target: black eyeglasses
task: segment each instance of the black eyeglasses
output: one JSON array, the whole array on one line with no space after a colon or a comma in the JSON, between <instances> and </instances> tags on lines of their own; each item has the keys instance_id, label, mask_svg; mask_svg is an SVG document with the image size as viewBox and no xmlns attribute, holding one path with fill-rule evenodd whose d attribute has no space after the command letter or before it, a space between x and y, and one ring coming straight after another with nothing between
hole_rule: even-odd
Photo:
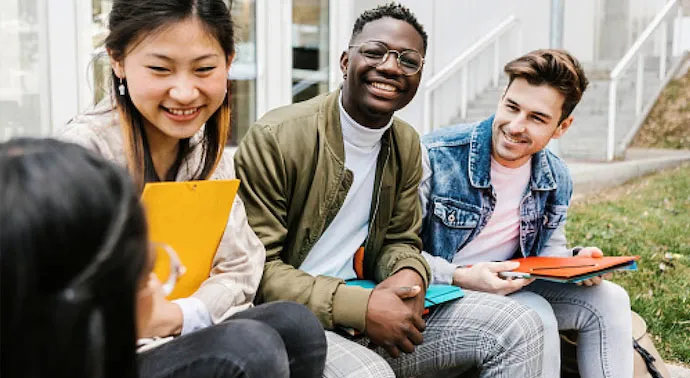
<instances>
[{"instance_id":1,"label":"black eyeglasses","mask_svg":"<svg viewBox=\"0 0 690 378\"><path fill-rule=\"evenodd\" d=\"M397 62L398 66L406 76L411 76L417 74L422 68L424 63L424 59L420 53L414 50L406 50L400 51L389 49L384 43L376 41L368 41L358 45L350 45L349 48L358 48L359 53L363 56L365 60L370 66L377 67L386 62L390 53L395 53L397 56Z\"/></svg>"}]
</instances>

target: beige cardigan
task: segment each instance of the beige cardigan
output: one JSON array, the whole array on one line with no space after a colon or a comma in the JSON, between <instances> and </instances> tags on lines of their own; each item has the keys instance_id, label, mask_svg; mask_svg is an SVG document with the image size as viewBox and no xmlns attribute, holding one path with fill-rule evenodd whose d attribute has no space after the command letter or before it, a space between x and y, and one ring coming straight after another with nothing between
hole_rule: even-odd
<instances>
[{"instance_id":1,"label":"beige cardigan","mask_svg":"<svg viewBox=\"0 0 690 378\"><path fill-rule=\"evenodd\" d=\"M210 276L193 295L202 301L208 310L214 324L223 321L235 313L251 307L262 275L265 258L265 248L248 224L244 205L238 194L236 195L224 234L213 261L213 266ZM126 163L122 136L120 131L118 112L113 110L108 100L104 100L92 110L73 119L56 133L58 138L76 143L98 152L107 159L125 167ZM180 167L176 181L189 180L197 169L202 155L201 130L190 141L192 152ZM210 180L232 179L236 178L232 157L228 154L224 154Z\"/></svg>"}]
</instances>

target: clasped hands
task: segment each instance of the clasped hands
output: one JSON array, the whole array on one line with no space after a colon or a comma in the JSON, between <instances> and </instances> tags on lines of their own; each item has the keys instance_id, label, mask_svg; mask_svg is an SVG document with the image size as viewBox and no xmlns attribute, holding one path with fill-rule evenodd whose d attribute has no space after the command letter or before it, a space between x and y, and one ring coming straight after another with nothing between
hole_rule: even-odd
<instances>
[{"instance_id":1,"label":"clasped hands","mask_svg":"<svg viewBox=\"0 0 690 378\"><path fill-rule=\"evenodd\" d=\"M380 346L391 356L395 358L399 357L402 352L413 353L416 345L420 345L423 341L422 333L426 326L425 322L422 318L426 288L421 277L416 271L409 269L403 269L388 278L377 285L372 292L369 299L366 317L366 328L365 333L373 344Z\"/></svg>"}]
</instances>

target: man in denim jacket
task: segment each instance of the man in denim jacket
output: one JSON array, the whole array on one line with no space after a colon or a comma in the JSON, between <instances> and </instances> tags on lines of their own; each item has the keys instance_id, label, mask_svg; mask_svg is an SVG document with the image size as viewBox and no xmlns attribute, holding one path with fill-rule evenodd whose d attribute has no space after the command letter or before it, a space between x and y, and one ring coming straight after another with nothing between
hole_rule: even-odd
<instances>
[{"instance_id":1,"label":"man in denim jacket","mask_svg":"<svg viewBox=\"0 0 690 378\"><path fill-rule=\"evenodd\" d=\"M496 114L481 122L444 128L422 138L423 178L419 189L424 218L422 232L424 255L432 269L434 282L458 285L466 289L505 295L538 311L545 325L544 377L558 377L560 369L559 330L576 329L580 334L577 352L579 369L583 377L631 377L633 370L629 297L624 289L598 276L579 285L555 283L530 279L501 279L497 273L515 269L519 263L504 261L516 256L603 256L602 251L595 247L567 249L564 227L572 193L572 180L565 163L545 148L549 141L561 137L573 123L572 111L580 100L588 82L578 61L563 50L538 50L509 62L504 70L509 77L509 83L499 102Z\"/></svg>"}]
</instances>

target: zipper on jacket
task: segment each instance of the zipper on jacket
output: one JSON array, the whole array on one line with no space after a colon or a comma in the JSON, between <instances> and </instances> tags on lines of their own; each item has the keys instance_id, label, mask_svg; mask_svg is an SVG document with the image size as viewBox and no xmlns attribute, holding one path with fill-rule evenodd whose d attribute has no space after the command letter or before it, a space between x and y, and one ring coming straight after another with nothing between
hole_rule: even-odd
<instances>
[{"instance_id":1,"label":"zipper on jacket","mask_svg":"<svg viewBox=\"0 0 690 378\"><path fill-rule=\"evenodd\" d=\"M369 224L369 228L364 250L365 254L368 249L370 243L373 226L377 216L378 212L380 199L381 189L383 185L383 178L387 165L390 155L391 148L389 142L388 146L387 153L382 170L381 175L381 179L379 183L374 210L374 211L370 220Z\"/></svg>"}]
</instances>

